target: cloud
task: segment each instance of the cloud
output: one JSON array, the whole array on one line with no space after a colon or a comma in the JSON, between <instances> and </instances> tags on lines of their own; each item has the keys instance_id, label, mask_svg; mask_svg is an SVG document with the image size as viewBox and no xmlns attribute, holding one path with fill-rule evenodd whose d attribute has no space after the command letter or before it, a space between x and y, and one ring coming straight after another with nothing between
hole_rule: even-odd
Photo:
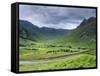
<instances>
[{"instance_id":1,"label":"cloud","mask_svg":"<svg viewBox=\"0 0 100 76\"><path fill-rule=\"evenodd\" d=\"M89 19L87 18L94 16L95 18L96 14L95 9L84 8L64 7L60 7L44 6L28 5L20 5L19 8L20 6L19 11L19 16L21 20L27 20L36 25L40 27L45 27L43 26L47 27L56 28L69 29L73 29L77 27L82 21L84 18Z\"/></svg>"}]
</instances>

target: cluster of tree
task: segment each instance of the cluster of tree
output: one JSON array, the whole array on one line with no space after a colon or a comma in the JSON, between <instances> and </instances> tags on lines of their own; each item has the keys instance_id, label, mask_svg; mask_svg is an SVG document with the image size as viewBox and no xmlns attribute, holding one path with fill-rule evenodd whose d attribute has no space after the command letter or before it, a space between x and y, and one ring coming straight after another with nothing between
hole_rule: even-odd
<instances>
[{"instance_id":1,"label":"cluster of tree","mask_svg":"<svg viewBox=\"0 0 100 76\"><path fill-rule=\"evenodd\" d=\"M78 49L86 50L88 48L83 48L85 47L81 48L79 47Z\"/></svg>"},{"instance_id":2,"label":"cluster of tree","mask_svg":"<svg viewBox=\"0 0 100 76\"><path fill-rule=\"evenodd\" d=\"M34 50L32 51L37 50L39 49L34 48L26 48L26 50Z\"/></svg>"},{"instance_id":3,"label":"cluster of tree","mask_svg":"<svg viewBox=\"0 0 100 76\"><path fill-rule=\"evenodd\" d=\"M47 53L52 53L63 52L77 52L79 50L74 51L70 49L62 49L58 50L53 50L45 52Z\"/></svg>"}]
</instances>

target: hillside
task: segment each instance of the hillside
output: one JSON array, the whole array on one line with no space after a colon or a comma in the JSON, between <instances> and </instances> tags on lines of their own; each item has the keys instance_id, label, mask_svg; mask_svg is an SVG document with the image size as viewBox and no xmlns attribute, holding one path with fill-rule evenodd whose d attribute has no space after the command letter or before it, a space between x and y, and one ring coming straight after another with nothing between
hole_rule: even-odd
<instances>
[{"instance_id":1,"label":"hillside","mask_svg":"<svg viewBox=\"0 0 100 76\"><path fill-rule=\"evenodd\" d=\"M59 29L57 29L45 27L40 28L33 24L29 22L24 20L20 20L19 22L20 28L19 26L19 31L20 35L19 33L20 37L20 38L27 39L34 41L37 41L42 40L40 41L44 40L55 39L57 36L58 38L64 36L67 32L68 34L69 30Z\"/></svg>"},{"instance_id":2,"label":"hillside","mask_svg":"<svg viewBox=\"0 0 100 76\"><path fill-rule=\"evenodd\" d=\"M19 37L25 39L27 39L35 41L38 39L39 39L38 33L39 29L39 28L34 25L33 24L29 22L24 20L20 20L19 23Z\"/></svg>"},{"instance_id":3,"label":"hillside","mask_svg":"<svg viewBox=\"0 0 100 76\"><path fill-rule=\"evenodd\" d=\"M92 44L91 45L95 43L96 41L96 18L92 17L87 20L85 18L82 23L75 29L68 34L70 35L65 36L64 40L63 38L63 43L69 43L67 42L72 43L78 44L76 43L81 44L88 45Z\"/></svg>"}]
</instances>

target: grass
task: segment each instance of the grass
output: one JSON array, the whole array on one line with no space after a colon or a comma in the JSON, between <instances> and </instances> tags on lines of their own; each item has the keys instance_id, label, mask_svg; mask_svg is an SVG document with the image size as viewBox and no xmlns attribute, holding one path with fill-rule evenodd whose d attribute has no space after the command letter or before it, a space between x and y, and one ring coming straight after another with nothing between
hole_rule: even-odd
<instances>
[{"instance_id":1,"label":"grass","mask_svg":"<svg viewBox=\"0 0 100 76\"><path fill-rule=\"evenodd\" d=\"M46 43L40 42L34 43L33 41L33 44L30 40L30 44L28 43L26 43L30 45L26 46L28 45L20 46L20 51L19 51L20 53L19 58L20 62L22 61L37 62L37 64L20 64L19 69L21 71L30 71L43 70L47 70L62 69L68 69L77 68L81 68L96 67L95 58L96 57L95 53L95 49L88 47L76 46L78 45L74 46L76 45L69 43L71 44L63 45L55 43ZM41 64L40 62L41 60ZM49 62L46 62L47 61Z\"/></svg>"},{"instance_id":2,"label":"grass","mask_svg":"<svg viewBox=\"0 0 100 76\"><path fill-rule=\"evenodd\" d=\"M41 70L54 70L57 69L55 70L60 69L67 69L80 68L86 68L95 67L96 66L96 62L95 64L96 60L95 56L90 55L86 54L81 54L79 55L73 56L67 59L60 61L52 63L45 64L35 65L20 65L20 71L34 71L38 70L36 71Z\"/></svg>"},{"instance_id":3,"label":"grass","mask_svg":"<svg viewBox=\"0 0 100 76\"><path fill-rule=\"evenodd\" d=\"M95 57L94 56L82 54L83 55L79 55L75 57L70 59L71 60L68 60L61 62L48 65L48 67L45 68L48 68L49 67L49 69L64 69L77 68L82 68L93 67L97 66L95 64Z\"/></svg>"}]
</instances>

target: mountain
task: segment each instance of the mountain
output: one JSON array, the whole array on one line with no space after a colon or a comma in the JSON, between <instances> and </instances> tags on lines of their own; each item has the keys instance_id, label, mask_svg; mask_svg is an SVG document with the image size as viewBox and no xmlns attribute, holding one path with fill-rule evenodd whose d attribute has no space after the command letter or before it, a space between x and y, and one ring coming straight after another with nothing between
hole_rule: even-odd
<instances>
[{"instance_id":1,"label":"mountain","mask_svg":"<svg viewBox=\"0 0 100 76\"><path fill-rule=\"evenodd\" d=\"M29 22L24 20L20 20L19 23L19 36L22 38L31 40L36 41L37 37L38 39L39 37L37 33L37 31L40 29L34 25L33 24Z\"/></svg>"},{"instance_id":2,"label":"mountain","mask_svg":"<svg viewBox=\"0 0 100 76\"><path fill-rule=\"evenodd\" d=\"M65 36L66 33L67 35L70 30L58 29L45 27L41 27L43 28L40 28L43 35L42 36L44 39L49 40L60 38L63 38L61 37Z\"/></svg>"},{"instance_id":3,"label":"mountain","mask_svg":"<svg viewBox=\"0 0 100 76\"><path fill-rule=\"evenodd\" d=\"M80 44L78 43L86 45L91 45L95 43L96 41L96 18L94 17L92 17L86 20L85 18L82 22L83 23L79 23L81 24L75 29L69 33L70 34L66 36L63 40L64 43L70 42L71 43L76 43Z\"/></svg>"},{"instance_id":4,"label":"mountain","mask_svg":"<svg viewBox=\"0 0 100 76\"><path fill-rule=\"evenodd\" d=\"M40 28L30 22L24 20L20 20L19 23L19 34L20 38L27 39L34 41L42 40L55 39L57 36L58 38L63 36L69 32L69 30L59 29L57 29L45 27Z\"/></svg>"},{"instance_id":5,"label":"mountain","mask_svg":"<svg viewBox=\"0 0 100 76\"><path fill-rule=\"evenodd\" d=\"M75 45L79 44L77 45L82 45L87 46L87 45L92 47L93 44L93 47L96 42L96 18L94 17L92 17L88 19L84 19L76 29L72 30L57 29L46 27L42 27L40 28L30 22L24 20L20 20L19 23L19 36L21 40L20 43L21 41L25 42L25 40L28 41L26 40L31 40L36 42L37 41L43 41L52 40L57 41L56 43L60 42L58 43L61 44L69 44L67 43Z\"/></svg>"}]
</instances>

